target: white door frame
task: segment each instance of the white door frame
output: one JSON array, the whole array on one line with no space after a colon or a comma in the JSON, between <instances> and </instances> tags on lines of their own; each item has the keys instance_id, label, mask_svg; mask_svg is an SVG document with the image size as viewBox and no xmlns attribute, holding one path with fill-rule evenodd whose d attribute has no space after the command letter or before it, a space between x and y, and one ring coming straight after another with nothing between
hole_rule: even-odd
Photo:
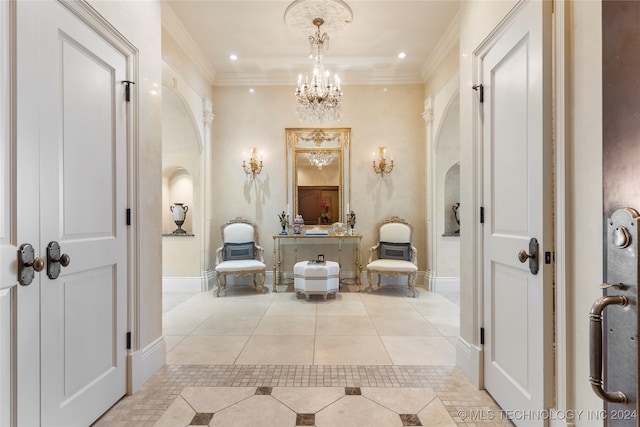
<instances>
[{"instance_id":1,"label":"white door frame","mask_svg":"<svg viewBox=\"0 0 640 427\"><path fill-rule=\"evenodd\" d=\"M138 166L139 162L138 93L136 86L131 85L131 101L128 105L127 120L127 187L128 191L127 200L128 207L132 209L131 224L127 229L128 270L127 275L127 329L132 332L132 347L129 351L127 375L128 392L131 393L133 380L136 376L131 364L131 355L140 349L139 335L140 285L138 264L139 244L139 219L137 215L139 208L139 189ZM138 81L138 51L132 44L86 2L74 2L66 0L57 0L66 8L77 17L92 28L127 58L127 80ZM11 117L15 118L16 110L16 94L13 88L16 55L16 10L14 2L8 2L3 5L0 15L0 39L4 47L0 64L2 68L2 84L12 99L7 102ZM16 422L17 395L18 379L14 373L11 377L10 396L11 412L10 419ZM16 359L15 337L11 336L13 341L9 343L12 356L11 365L15 367ZM13 131L10 138L15 138Z\"/></svg>"},{"instance_id":2,"label":"white door frame","mask_svg":"<svg viewBox=\"0 0 640 427\"><path fill-rule=\"evenodd\" d=\"M138 264L140 249L139 227L140 219L138 215L140 211L139 184L139 165L141 161L139 153L139 96L138 85L132 84L130 88L130 101L127 105L127 151L128 155L127 174L127 186L128 190L127 203L130 213L130 224L127 228L128 236L128 258L127 311L128 315L127 329L131 334L131 347L128 351L127 364L127 392L132 393L139 388L146 378L145 373L136 372L133 360L137 352L141 349L140 338L140 275ZM139 65L138 49L130 42L109 22L84 1L74 2L67 0L58 0L81 20L90 26L126 57L127 65L127 79L134 82L139 81ZM142 381L138 379L141 375L145 377Z\"/></svg>"},{"instance_id":3,"label":"white door frame","mask_svg":"<svg viewBox=\"0 0 640 427\"><path fill-rule=\"evenodd\" d=\"M570 292L567 285L570 278L565 254L570 250L570 230L567 226L568 222L566 202L567 171L566 140L566 79L567 35L569 28L567 23L569 3L563 0L554 0L554 15L552 21L554 38L552 42L555 49L555 65L552 73L554 100L553 134L555 155L553 160L555 196L554 204L555 274L555 360L556 375L555 384L555 410L562 411L574 409L573 373L568 362L574 359L575 351L571 346L568 334L572 328L570 313ZM480 350L478 356L470 355L472 363L470 371L478 374L472 381L480 388L484 388L484 367L480 328L484 321L483 276L483 230L480 221L480 207L484 205L483 186L482 142L481 111L477 102L473 102L471 107L472 135L472 158L470 176L475 178L475 185L471 192L471 199L474 212L470 233L473 251L473 282L472 286L473 334L471 345ZM477 54L483 44L499 31L506 20L508 15L485 39L474 52L472 75L477 81L479 74L480 59ZM568 425L566 421L554 420L552 426Z\"/></svg>"}]
</instances>

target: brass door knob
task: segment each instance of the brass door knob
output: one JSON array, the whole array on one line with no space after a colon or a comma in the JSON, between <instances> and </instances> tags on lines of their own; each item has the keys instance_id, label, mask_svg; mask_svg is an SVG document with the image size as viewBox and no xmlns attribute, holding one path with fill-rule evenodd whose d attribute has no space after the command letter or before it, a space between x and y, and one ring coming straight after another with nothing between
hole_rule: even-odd
<instances>
[{"instance_id":1,"label":"brass door knob","mask_svg":"<svg viewBox=\"0 0 640 427\"><path fill-rule=\"evenodd\" d=\"M33 269L37 272L41 272L44 268L45 264L44 260L38 257L36 258L35 258L32 265ZM27 266L28 266L28 264L24 264Z\"/></svg>"},{"instance_id":2,"label":"brass door knob","mask_svg":"<svg viewBox=\"0 0 640 427\"><path fill-rule=\"evenodd\" d=\"M536 255L528 254L525 250L521 250L518 254L518 258L521 263L525 263L529 258L532 258Z\"/></svg>"}]
</instances>

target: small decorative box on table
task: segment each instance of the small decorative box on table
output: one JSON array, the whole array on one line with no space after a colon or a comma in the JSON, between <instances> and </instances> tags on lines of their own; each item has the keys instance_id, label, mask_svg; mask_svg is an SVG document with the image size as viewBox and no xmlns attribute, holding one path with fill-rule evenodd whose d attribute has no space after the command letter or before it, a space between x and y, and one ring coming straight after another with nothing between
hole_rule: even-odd
<instances>
[{"instance_id":1,"label":"small decorative box on table","mask_svg":"<svg viewBox=\"0 0 640 427\"><path fill-rule=\"evenodd\" d=\"M294 264L294 286L296 294L304 294L308 301L311 295L323 295L325 301L329 293L333 293L334 297L339 288L339 265L337 262L327 261L321 263L305 261Z\"/></svg>"}]
</instances>

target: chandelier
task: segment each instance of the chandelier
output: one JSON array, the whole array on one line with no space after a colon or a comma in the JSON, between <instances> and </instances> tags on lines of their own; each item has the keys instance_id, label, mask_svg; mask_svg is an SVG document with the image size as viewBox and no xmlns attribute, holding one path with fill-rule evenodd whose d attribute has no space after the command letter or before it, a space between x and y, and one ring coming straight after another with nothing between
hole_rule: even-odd
<instances>
[{"instance_id":1,"label":"chandelier","mask_svg":"<svg viewBox=\"0 0 640 427\"><path fill-rule=\"evenodd\" d=\"M336 121L340 119L341 102L342 93L339 76L335 75L332 84L329 71L325 69L322 63L322 59L328 49L329 41L329 35L325 32L321 34L320 28L324 23L323 18L314 18L313 23L317 28L315 37L309 35L309 40L312 51L311 55L315 55L316 62L313 69L313 73L310 80L308 74L303 82L302 75L298 76L298 85L295 92L297 103L297 111L301 121L317 120L321 122L327 119Z\"/></svg>"},{"instance_id":2,"label":"chandelier","mask_svg":"<svg viewBox=\"0 0 640 427\"><path fill-rule=\"evenodd\" d=\"M330 165L336 157L336 153L324 152L318 151L320 152L314 152L309 154L309 162L314 166L321 170L325 166Z\"/></svg>"},{"instance_id":3,"label":"chandelier","mask_svg":"<svg viewBox=\"0 0 640 427\"><path fill-rule=\"evenodd\" d=\"M322 64L323 59L329 48L329 35L326 31L339 32L352 22L353 15L349 6L343 0L296 0L285 10L285 24L298 32L308 35L311 31L315 31L315 35L308 36L311 52L311 56L315 61L312 72L303 79L303 75L299 75L295 94L298 114L301 121L317 121L321 123L326 120L336 121L340 119L342 90L339 77L335 73L332 77Z\"/></svg>"}]
</instances>

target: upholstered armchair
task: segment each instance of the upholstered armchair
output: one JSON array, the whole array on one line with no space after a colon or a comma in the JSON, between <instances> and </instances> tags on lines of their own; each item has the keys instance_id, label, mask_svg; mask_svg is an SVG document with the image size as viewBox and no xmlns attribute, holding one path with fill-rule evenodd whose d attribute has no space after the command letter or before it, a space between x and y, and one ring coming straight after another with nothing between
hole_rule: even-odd
<instances>
[{"instance_id":1,"label":"upholstered armchair","mask_svg":"<svg viewBox=\"0 0 640 427\"><path fill-rule=\"evenodd\" d=\"M223 245L216 250L216 274L217 288L216 295L219 296L221 287L226 289L226 279L228 275L239 277L252 275L254 287L264 293L268 290L264 285L266 268L263 257L263 248L258 245L258 235L255 224L244 218L238 217L220 226ZM260 275L260 282L257 281L257 275Z\"/></svg>"},{"instance_id":2,"label":"upholstered armchair","mask_svg":"<svg viewBox=\"0 0 640 427\"><path fill-rule=\"evenodd\" d=\"M370 254L368 263L366 267L367 272L368 286L367 290L370 292L373 288L372 275L378 275L377 287L380 288L380 276L396 277L401 276L408 276L408 286L412 293L412 297L416 296L414 283L417 272L417 250L412 244L413 225L401 218L394 216L382 221L378 224L378 243L370 249Z\"/></svg>"}]
</instances>

